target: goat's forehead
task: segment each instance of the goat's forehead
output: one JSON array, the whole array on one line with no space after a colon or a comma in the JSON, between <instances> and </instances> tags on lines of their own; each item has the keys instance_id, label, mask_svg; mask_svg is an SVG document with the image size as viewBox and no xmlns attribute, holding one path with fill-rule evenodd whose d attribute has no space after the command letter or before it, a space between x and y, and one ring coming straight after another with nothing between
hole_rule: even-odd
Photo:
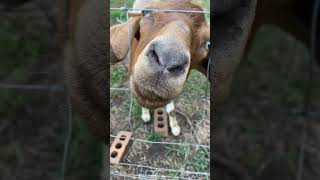
<instances>
[{"instance_id":1,"label":"goat's forehead","mask_svg":"<svg viewBox=\"0 0 320 180\"><path fill-rule=\"evenodd\" d=\"M173 12L175 11L169 12L165 12L160 11L156 12L152 12L153 16L157 17L156 21L153 23L168 23L175 20L181 20L190 23L194 25L199 26L203 23L207 23L204 14L195 12ZM171 3L167 3L161 4L164 2L160 2L159 5L155 5L146 7L145 9L169 10L173 10L184 11L182 10L189 11L202 11L203 9L199 6L189 3L184 4L186 5L182 5Z\"/></svg>"},{"instance_id":2,"label":"goat's forehead","mask_svg":"<svg viewBox=\"0 0 320 180\"><path fill-rule=\"evenodd\" d=\"M165 12L159 11L157 12L150 12L152 13L151 17L147 17L143 18L140 26L141 30L140 33L145 34L149 34L147 37L143 36L144 41L139 42L145 43L146 39L153 39L158 32L162 31L164 27L169 27L165 25L167 25L173 22L179 23L184 22L191 31L195 37L199 39L199 40L206 39L206 34L205 30L200 29L206 29L207 23L205 16L201 13L191 12L193 13L187 12ZM193 4L189 2L177 2L171 1L173 2L156 2L151 5L146 7L145 9L171 10L201 11L203 10L200 6ZM151 32L154 35L149 36Z\"/></svg>"}]
</instances>

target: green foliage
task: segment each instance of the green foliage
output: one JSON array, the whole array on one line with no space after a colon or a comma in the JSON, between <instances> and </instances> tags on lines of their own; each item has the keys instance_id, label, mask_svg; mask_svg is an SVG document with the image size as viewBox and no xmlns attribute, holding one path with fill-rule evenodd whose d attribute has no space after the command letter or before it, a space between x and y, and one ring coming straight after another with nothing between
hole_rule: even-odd
<instances>
[{"instance_id":1,"label":"green foliage","mask_svg":"<svg viewBox=\"0 0 320 180\"><path fill-rule=\"evenodd\" d=\"M173 178L179 177L180 173L178 172L173 172L169 171L167 174L167 176L169 176Z\"/></svg>"},{"instance_id":2,"label":"green foliage","mask_svg":"<svg viewBox=\"0 0 320 180\"><path fill-rule=\"evenodd\" d=\"M196 171L201 172L208 172L209 170L209 163L210 159L209 156L209 152L202 148L195 152L192 152L190 146L172 146L167 145L165 147L167 151L166 154L169 155L169 154L174 155L174 157L180 158L185 161L187 166L190 167Z\"/></svg>"},{"instance_id":3,"label":"green foliage","mask_svg":"<svg viewBox=\"0 0 320 180\"><path fill-rule=\"evenodd\" d=\"M127 73L125 69L126 68L120 68L114 67L116 68L111 67L111 72L110 70L111 78L111 87L117 87L117 85L121 84L123 81L127 79Z\"/></svg>"},{"instance_id":4,"label":"green foliage","mask_svg":"<svg viewBox=\"0 0 320 180\"><path fill-rule=\"evenodd\" d=\"M110 23L111 25L116 24L120 23L117 21L126 22L127 20L127 18L126 13L125 13L121 11L113 11L109 14L111 14L110 17Z\"/></svg>"},{"instance_id":5,"label":"green foliage","mask_svg":"<svg viewBox=\"0 0 320 180\"><path fill-rule=\"evenodd\" d=\"M159 134L152 132L148 132L146 136L146 139L149 141L156 142L161 140L161 138Z\"/></svg>"},{"instance_id":6,"label":"green foliage","mask_svg":"<svg viewBox=\"0 0 320 180\"><path fill-rule=\"evenodd\" d=\"M170 155L168 154L173 153L175 156L180 157L184 157L184 158L188 156L190 153L190 147L188 146L168 146L170 145L166 146L165 147L167 151L167 153L165 154Z\"/></svg>"},{"instance_id":7,"label":"green foliage","mask_svg":"<svg viewBox=\"0 0 320 180\"><path fill-rule=\"evenodd\" d=\"M208 82L205 76L199 72L195 70L192 70L189 77L184 86L184 92L187 92L191 94L195 94L199 96L204 96L206 92L206 89L208 94L209 90Z\"/></svg>"},{"instance_id":8,"label":"green foliage","mask_svg":"<svg viewBox=\"0 0 320 180\"><path fill-rule=\"evenodd\" d=\"M127 22L127 17L125 12L117 10L110 10L110 23L111 25L116 24L118 24L117 19L118 19L125 22L126 20ZM110 7L114 8L118 8L123 7L125 6L126 0L110 0ZM133 0L127 0L127 3L128 7L132 7L133 3Z\"/></svg>"},{"instance_id":9,"label":"green foliage","mask_svg":"<svg viewBox=\"0 0 320 180\"><path fill-rule=\"evenodd\" d=\"M208 152L202 149L201 149L199 150L198 150L188 163L191 164L194 169L199 172L208 172L210 168L209 167L209 161L210 161Z\"/></svg>"},{"instance_id":10,"label":"green foliage","mask_svg":"<svg viewBox=\"0 0 320 180\"><path fill-rule=\"evenodd\" d=\"M136 123L135 128L139 128L141 125L142 121L140 115L142 114L142 110L141 107L134 98L135 97L132 97L132 101L131 114L131 118L134 118ZM128 108L126 112L129 112L130 110L130 100L127 107Z\"/></svg>"}]
</instances>

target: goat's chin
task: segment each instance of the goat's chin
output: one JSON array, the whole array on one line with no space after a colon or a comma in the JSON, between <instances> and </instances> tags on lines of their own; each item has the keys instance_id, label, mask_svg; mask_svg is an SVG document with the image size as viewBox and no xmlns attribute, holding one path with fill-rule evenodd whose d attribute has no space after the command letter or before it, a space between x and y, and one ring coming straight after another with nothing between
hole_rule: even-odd
<instances>
[{"instance_id":1,"label":"goat's chin","mask_svg":"<svg viewBox=\"0 0 320 180\"><path fill-rule=\"evenodd\" d=\"M147 98L137 95L135 95L135 97L139 105L146 108L150 109L154 109L163 107L170 103L171 101L172 100L162 101L157 101L151 100Z\"/></svg>"},{"instance_id":2,"label":"goat's chin","mask_svg":"<svg viewBox=\"0 0 320 180\"><path fill-rule=\"evenodd\" d=\"M130 81L131 89L131 90L137 101L141 106L146 108L153 109L163 107L179 96L182 88L178 88L174 86L173 85L173 84L169 85L169 84L165 85L162 83L152 85L131 79Z\"/></svg>"}]
</instances>

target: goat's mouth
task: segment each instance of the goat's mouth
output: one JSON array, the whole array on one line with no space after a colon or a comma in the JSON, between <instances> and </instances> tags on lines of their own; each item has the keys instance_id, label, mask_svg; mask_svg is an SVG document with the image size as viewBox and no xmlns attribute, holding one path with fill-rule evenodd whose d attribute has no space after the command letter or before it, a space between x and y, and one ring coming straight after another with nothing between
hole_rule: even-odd
<instances>
[{"instance_id":1,"label":"goat's mouth","mask_svg":"<svg viewBox=\"0 0 320 180\"><path fill-rule=\"evenodd\" d=\"M137 82L133 79L130 80L131 86L131 88L132 92L136 98L137 102L142 106L151 109L162 107L169 103L174 99L179 96L180 93L182 88L178 88L175 86L170 85L160 80L161 81L155 81L152 84L152 80L147 82L143 82L140 78Z\"/></svg>"},{"instance_id":2,"label":"goat's mouth","mask_svg":"<svg viewBox=\"0 0 320 180\"><path fill-rule=\"evenodd\" d=\"M152 109L165 106L167 104L172 100L170 99L164 98L155 94L154 92L147 90L138 86L134 86L133 92L139 104L144 107Z\"/></svg>"}]
</instances>

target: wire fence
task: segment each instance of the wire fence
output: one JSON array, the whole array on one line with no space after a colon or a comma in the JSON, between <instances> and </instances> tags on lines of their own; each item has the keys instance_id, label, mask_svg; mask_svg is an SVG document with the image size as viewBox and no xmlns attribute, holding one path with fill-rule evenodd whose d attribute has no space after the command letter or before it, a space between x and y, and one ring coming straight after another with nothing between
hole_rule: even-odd
<instances>
[{"instance_id":1,"label":"wire fence","mask_svg":"<svg viewBox=\"0 0 320 180\"><path fill-rule=\"evenodd\" d=\"M207 145L197 144L191 144L185 143L169 142L160 141L162 142L151 141L145 140L134 138L130 138L131 140L141 142L153 144L161 144L172 145L187 146L201 147L204 148L209 148L211 147ZM115 138L118 136L110 135L110 137Z\"/></svg>"},{"instance_id":2,"label":"wire fence","mask_svg":"<svg viewBox=\"0 0 320 180\"><path fill-rule=\"evenodd\" d=\"M183 169L172 169L168 168L156 167L149 165L145 165L130 163L120 163L116 165L110 165L110 171L111 179L118 177L133 179L197 179L201 177L207 179L211 176L209 172L202 172L190 171ZM152 141L144 139L140 139L135 137L135 131L133 125L132 118L133 101L132 92L130 91L130 87L114 87L110 86L110 92L115 91L124 92L129 94L129 104L128 117L129 129L133 134L133 138L130 139L135 143L140 143L148 145L158 145L173 146L188 147L192 147L196 148L196 153L199 148L201 148L209 154L210 146L196 143L197 144L187 143L174 142L162 141ZM126 21L128 21L130 17L135 16L147 11L153 13L162 12L171 13L169 12L182 13L189 13L210 14L210 11L177 10L171 9L170 10L141 8L128 8L128 1L126 0L123 7L111 7L109 11L122 11L126 17ZM115 166L122 166L123 168L132 169L143 168L144 170L139 172L131 173L126 173L125 170L118 171L111 168ZM204 100L209 99L208 91L209 87L209 83L202 81L201 84L206 83L205 94L204 96L198 95L200 96L194 98L202 99ZM203 107L202 117L200 122L204 122L203 121L205 117L205 112L208 112L208 107ZM131 58L130 56L131 46L129 42L128 62L130 62ZM130 40L131 32L131 28L132 27L128 26L128 37ZM115 136L110 134L110 138L114 138L118 136ZM179 173L174 175L169 176L167 175L173 173ZM118 19L118 22L126 22L124 21ZM189 122L189 126L194 126ZM190 121L187 116L188 122ZM187 91L182 93L188 93ZM206 71L209 73L209 70Z\"/></svg>"}]
</instances>

